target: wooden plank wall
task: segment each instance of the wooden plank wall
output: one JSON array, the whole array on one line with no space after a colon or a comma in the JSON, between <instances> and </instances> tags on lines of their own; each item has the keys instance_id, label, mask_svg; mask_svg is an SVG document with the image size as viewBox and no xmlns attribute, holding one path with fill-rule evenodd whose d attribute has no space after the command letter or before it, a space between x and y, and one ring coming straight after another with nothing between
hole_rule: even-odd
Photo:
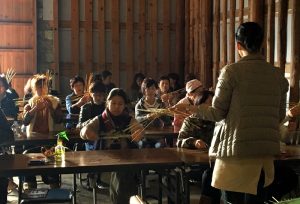
<instances>
[{"instance_id":1,"label":"wooden plank wall","mask_svg":"<svg viewBox=\"0 0 300 204\"><path fill-rule=\"evenodd\" d=\"M66 0L60 2L59 7L60 16L59 23L60 41L65 46L60 46L59 54L69 52L70 56L63 54L60 55L59 64L61 74L61 78L66 79L77 74L84 76L88 73L95 73L100 72L106 69L112 72L113 76L113 82L118 86L129 89L135 73L141 72L148 76L158 79L161 76L170 72L183 73L184 67L184 26L185 14L184 10L185 2L180 0L125 0ZM63 93L67 92L66 87L67 80L62 80L60 87Z\"/></svg>"},{"instance_id":2,"label":"wooden plank wall","mask_svg":"<svg viewBox=\"0 0 300 204\"><path fill-rule=\"evenodd\" d=\"M300 55L299 40L299 27L300 14L299 1L295 0L281 0L277 1L273 0L214 0L212 5L203 10L204 1L188 0L185 10L190 13L185 18L185 72L194 72L203 83L208 87L214 86L217 81L217 77L220 69L227 64L235 62L240 59L235 48L235 31L240 23L249 21L249 20L257 22L265 29L265 42L263 45L262 54L266 56L267 61L280 68L291 82L290 100L293 102L299 102L299 76L300 72L299 59ZM203 18L208 18L212 15L211 23L207 28L213 31L208 33L203 26ZM202 49L206 46L202 41L203 35L205 42L209 42L213 39L211 44L212 49ZM208 58L211 58L212 63L206 64L200 63ZM211 72L213 81L205 76L205 72Z\"/></svg>"},{"instance_id":3,"label":"wooden plank wall","mask_svg":"<svg viewBox=\"0 0 300 204\"><path fill-rule=\"evenodd\" d=\"M31 75L36 73L36 65L37 61L36 48L36 0L2 0L0 8L0 73L5 73L9 68L13 68L17 73L12 82L12 85L20 95L23 95L24 85L28 79Z\"/></svg>"}]
</instances>

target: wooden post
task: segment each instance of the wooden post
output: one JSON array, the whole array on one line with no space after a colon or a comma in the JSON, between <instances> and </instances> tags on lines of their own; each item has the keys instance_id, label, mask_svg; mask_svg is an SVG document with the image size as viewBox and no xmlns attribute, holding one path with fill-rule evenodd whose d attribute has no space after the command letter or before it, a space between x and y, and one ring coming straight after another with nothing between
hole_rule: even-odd
<instances>
[{"instance_id":1,"label":"wooden post","mask_svg":"<svg viewBox=\"0 0 300 204\"><path fill-rule=\"evenodd\" d=\"M131 90L130 89L131 83L129 83L133 81L134 72L133 65L133 0L127 0L127 13L126 28L127 44L126 49L127 57L126 55L127 62L126 67L127 67L126 71L127 81L127 91Z\"/></svg>"},{"instance_id":2,"label":"wooden post","mask_svg":"<svg viewBox=\"0 0 300 204\"><path fill-rule=\"evenodd\" d=\"M60 83L59 84L60 79L59 70L59 37L58 32L59 28L58 19L58 0L53 0L53 35L54 37L53 42L54 46L53 47L54 63L52 68L54 72L55 76L55 80L54 89L59 89Z\"/></svg>"},{"instance_id":3,"label":"wooden post","mask_svg":"<svg viewBox=\"0 0 300 204\"><path fill-rule=\"evenodd\" d=\"M264 27L264 1L262 0L250 0L249 3L249 16L250 21L256 22L259 23L262 28Z\"/></svg>"},{"instance_id":4,"label":"wooden post","mask_svg":"<svg viewBox=\"0 0 300 204\"><path fill-rule=\"evenodd\" d=\"M85 73L88 74L93 72L93 31L92 33L93 27L93 5L92 0L85 0L85 64L83 69L81 70L85 70Z\"/></svg>"},{"instance_id":5,"label":"wooden post","mask_svg":"<svg viewBox=\"0 0 300 204\"><path fill-rule=\"evenodd\" d=\"M105 50L105 0L98 0L98 27L99 51L99 60L98 71L100 71L106 69Z\"/></svg>"},{"instance_id":6,"label":"wooden post","mask_svg":"<svg viewBox=\"0 0 300 204\"><path fill-rule=\"evenodd\" d=\"M158 0L152 0L151 3L150 9L151 19L151 41L152 41L151 45L150 45L152 49L151 62L151 66L149 72L149 77L157 78L158 76L157 58L158 44L158 37L157 28L157 24L158 18L157 20L158 8Z\"/></svg>"},{"instance_id":7,"label":"wooden post","mask_svg":"<svg viewBox=\"0 0 300 204\"><path fill-rule=\"evenodd\" d=\"M293 102L298 102L299 100L299 84L300 54L300 44L298 41L300 34L300 26L299 22L300 16L300 1L298 0L292 0L292 29L292 35L291 40L292 44L291 51L291 63L290 84L290 103Z\"/></svg>"},{"instance_id":8,"label":"wooden post","mask_svg":"<svg viewBox=\"0 0 300 204\"><path fill-rule=\"evenodd\" d=\"M213 29L213 86L215 86L217 82L217 78L220 66L220 0L214 0L214 10Z\"/></svg>"},{"instance_id":9,"label":"wooden post","mask_svg":"<svg viewBox=\"0 0 300 204\"><path fill-rule=\"evenodd\" d=\"M79 0L73 0L71 3L71 20L72 18L71 25L71 58L73 66L73 71L72 75L78 75L79 73Z\"/></svg>"},{"instance_id":10,"label":"wooden post","mask_svg":"<svg viewBox=\"0 0 300 204\"><path fill-rule=\"evenodd\" d=\"M169 72L171 71L170 66L170 0L164 0L163 3L163 41L163 62L164 70L168 70Z\"/></svg>"},{"instance_id":11,"label":"wooden post","mask_svg":"<svg viewBox=\"0 0 300 204\"><path fill-rule=\"evenodd\" d=\"M222 39L221 57L221 65L222 67L226 65L227 63L227 0L223 0L222 3Z\"/></svg>"},{"instance_id":12,"label":"wooden post","mask_svg":"<svg viewBox=\"0 0 300 204\"><path fill-rule=\"evenodd\" d=\"M120 62L120 40L119 15L119 0L113 0L111 4L112 26L112 76L112 80L116 85L118 87L120 83L119 79L120 77L120 68L119 70Z\"/></svg>"},{"instance_id":13,"label":"wooden post","mask_svg":"<svg viewBox=\"0 0 300 204\"><path fill-rule=\"evenodd\" d=\"M145 0L141 0L137 1L139 2L139 68L143 73L147 75L146 69L145 56Z\"/></svg>"},{"instance_id":14,"label":"wooden post","mask_svg":"<svg viewBox=\"0 0 300 204\"><path fill-rule=\"evenodd\" d=\"M190 22L189 27L190 31L189 38L189 58L190 56L189 65L189 73L194 73L193 71L195 66L194 57L194 37L193 39L194 33L195 18L194 15L195 11L194 4L195 0L190 0Z\"/></svg>"},{"instance_id":15,"label":"wooden post","mask_svg":"<svg viewBox=\"0 0 300 204\"><path fill-rule=\"evenodd\" d=\"M199 53L199 26L200 22L198 21L200 20L199 13L200 13L199 8L199 3L201 3L197 0L194 0L194 32L192 38L193 36L194 42L194 50L193 55L194 67L193 67L195 75L196 74L201 74L199 73L200 69L200 67L199 60L200 62ZM200 79L203 80L202 77L204 76L200 76Z\"/></svg>"},{"instance_id":16,"label":"wooden post","mask_svg":"<svg viewBox=\"0 0 300 204\"><path fill-rule=\"evenodd\" d=\"M185 68L184 66L185 73L189 72L190 58L190 50L189 48L190 44L189 40L190 32L190 0L186 0L185 3Z\"/></svg>"},{"instance_id":17,"label":"wooden post","mask_svg":"<svg viewBox=\"0 0 300 204\"><path fill-rule=\"evenodd\" d=\"M201 70L202 68L204 74L203 75L204 80L203 82L207 88L211 87L213 85L212 82L212 66L213 68L212 59L212 44L213 46L212 39L212 30L213 32L212 17L213 5L211 0L202 0L200 5L201 5L202 12L201 25L202 26L201 33L202 33L200 41L201 50L200 54L201 64Z\"/></svg>"},{"instance_id":18,"label":"wooden post","mask_svg":"<svg viewBox=\"0 0 300 204\"><path fill-rule=\"evenodd\" d=\"M235 16L236 4L236 0L230 0L230 20L229 31L230 29L229 35L230 33L229 40L229 63L231 63L235 62L235 29Z\"/></svg>"},{"instance_id":19,"label":"wooden post","mask_svg":"<svg viewBox=\"0 0 300 204\"><path fill-rule=\"evenodd\" d=\"M244 20L243 21L244 15L244 0L239 0L239 24L242 24Z\"/></svg>"},{"instance_id":20,"label":"wooden post","mask_svg":"<svg viewBox=\"0 0 300 204\"><path fill-rule=\"evenodd\" d=\"M278 27L277 46L277 56L278 66L285 74L285 70L287 47L287 25L288 5L288 1L286 0L279 0L278 5L279 3L278 10Z\"/></svg>"},{"instance_id":21,"label":"wooden post","mask_svg":"<svg viewBox=\"0 0 300 204\"><path fill-rule=\"evenodd\" d=\"M176 0L176 43L176 50L175 65L175 69L174 71L180 74L181 77L183 73L184 61L184 37L184 32L183 34L184 28L184 12L183 7L184 9L185 2L181 0Z\"/></svg>"},{"instance_id":22,"label":"wooden post","mask_svg":"<svg viewBox=\"0 0 300 204\"><path fill-rule=\"evenodd\" d=\"M273 0L268 0L268 5L267 22L267 40L266 38L267 46L267 61L272 64L274 64L274 48L275 38L274 34L275 30L275 1Z\"/></svg>"}]
</instances>

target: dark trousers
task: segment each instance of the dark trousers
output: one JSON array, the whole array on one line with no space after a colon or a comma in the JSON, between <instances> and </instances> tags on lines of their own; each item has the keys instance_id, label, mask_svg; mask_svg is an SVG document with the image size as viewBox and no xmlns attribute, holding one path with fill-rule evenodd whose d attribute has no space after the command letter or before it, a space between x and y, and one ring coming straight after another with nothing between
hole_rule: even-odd
<instances>
[{"instance_id":1,"label":"dark trousers","mask_svg":"<svg viewBox=\"0 0 300 204\"><path fill-rule=\"evenodd\" d=\"M7 191L8 183L8 179L3 177L0 177L0 204L6 204L7 202Z\"/></svg>"},{"instance_id":2,"label":"dark trousers","mask_svg":"<svg viewBox=\"0 0 300 204\"><path fill-rule=\"evenodd\" d=\"M262 170L260 177L257 188L257 195L255 195L244 193L228 191L225 191L225 200L230 203L233 204L264 204L264 202L266 198L266 190L264 187L265 176L263 171Z\"/></svg>"},{"instance_id":3,"label":"dark trousers","mask_svg":"<svg viewBox=\"0 0 300 204\"><path fill-rule=\"evenodd\" d=\"M213 167L210 167L203 172L202 177L201 195L207 196L207 197L211 198L211 204L219 204L220 202L221 195L221 191L218 189L211 186L212 176L213 171Z\"/></svg>"}]
</instances>

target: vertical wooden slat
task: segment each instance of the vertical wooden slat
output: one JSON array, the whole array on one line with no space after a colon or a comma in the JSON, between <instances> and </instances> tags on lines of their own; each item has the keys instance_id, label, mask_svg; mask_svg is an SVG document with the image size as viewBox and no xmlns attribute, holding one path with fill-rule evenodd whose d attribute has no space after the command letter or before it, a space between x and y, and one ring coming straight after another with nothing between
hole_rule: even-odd
<instances>
[{"instance_id":1,"label":"vertical wooden slat","mask_svg":"<svg viewBox=\"0 0 300 204\"><path fill-rule=\"evenodd\" d=\"M93 31L92 33L93 27L93 12L92 14L93 9L93 5L92 0L85 0L85 66L83 70L85 70L87 74L88 73L92 73L93 71Z\"/></svg>"},{"instance_id":2,"label":"vertical wooden slat","mask_svg":"<svg viewBox=\"0 0 300 204\"><path fill-rule=\"evenodd\" d=\"M239 24L243 23L244 19L243 21L244 15L244 0L239 0Z\"/></svg>"},{"instance_id":3,"label":"vertical wooden slat","mask_svg":"<svg viewBox=\"0 0 300 204\"><path fill-rule=\"evenodd\" d=\"M143 73L147 74L146 70L145 59L145 0L140 0L139 3L139 39L139 68Z\"/></svg>"},{"instance_id":4,"label":"vertical wooden slat","mask_svg":"<svg viewBox=\"0 0 300 204\"><path fill-rule=\"evenodd\" d=\"M184 66L184 59L183 61L184 53L183 55L184 47L184 23L185 19L184 18L184 11L183 9L185 5L185 2L181 0L177 0L176 3L176 41L175 39L176 47L175 66L175 70L172 70L172 71L180 74L181 77L183 73L182 70L182 69Z\"/></svg>"},{"instance_id":5,"label":"vertical wooden slat","mask_svg":"<svg viewBox=\"0 0 300 204\"><path fill-rule=\"evenodd\" d=\"M73 71L72 75L80 74L79 73L79 0L73 0L71 3L71 20L72 18L71 25L71 54L72 52L71 58L73 65Z\"/></svg>"},{"instance_id":6,"label":"vertical wooden slat","mask_svg":"<svg viewBox=\"0 0 300 204\"><path fill-rule=\"evenodd\" d=\"M250 21L256 22L260 24L262 27L263 29L264 25L264 1L262 0L250 0L249 3Z\"/></svg>"},{"instance_id":7,"label":"vertical wooden slat","mask_svg":"<svg viewBox=\"0 0 300 204\"><path fill-rule=\"evenodd\" d=\"M221 65L222 67L226 65L227 63L227 0L223 0L222 3L222 35L222 40L221 57Z\"/></svg>"},{"instance_id":8,"label":"vertical wooden slat","mask_svg":"<svg viewBox=\"0 0 300 204\"><path fill-rule=\"evenodd\" d=\"M98 36L99 42L99 62L98 71L103 70L107 67L105 67L106 62L105 57L105 0L98 0L98 32L99 38Z\"/></svg>"},{"instance_id":9,"label":"vertical wooden slat","mask_svg":"<svg viewBox=\"0 0 300 204\"><path fill-rule=\"evenodd\" d=\"M236 0L230 0L230 16L229 35L230 33L229 40L229 63L231 63L235 62L235 16L236 4Z\"/></svg>"},{"instance_id":10,"label":"vertical wooden slat","mask_svg":"<svg viewBox=\"0 0 300 204\"><path fill-rule=\"evenodd\" d=\"M119 0L113 0L111 5L112 23L112 75L113 73L112 79L116 86L119 86L119 80L120 76L119 76L120 56L120 44L119 46L120 40L119 17L119 10L120 12L119 5Z\"/></svg>"},{"instance_id":11,"label":"vertical wooden slat","mask_svg":"<svg viewBox=\"0 0 300 204\"><path fill-rule=\"evenodd\" d=\"M299 88L300 58L300 43L298 42L300 34L300 26L299 22L300 16L300 1L298 0L293 0L291 1L292 7L292 16L291 43L291 63L290 84L290 102L298 102L299 100Z\"/></svg>"},{"instance_id":12,"label":"vertical wooden slat","mask_svg":"<svg viewBox=\"0 0 300 204\"><path fill-rule=\"evenodd\" d=\"M37 8L36 1L34 0L32 0L32 6L33 4L32 11L32 23L33 33L36 34L37 32ZM32 42L34 57L34 63L33 61L34 68L33 68L36 73L37 69L37 38L35 37L33 37L33 42ZM22 91L23 93L23 88Z\"/></svg>"},{"instance_id":13,"label":"vertical wooden slat","mask_svg":"<svg viewBox=\"0 0 300 204\"><path fill-rule=\"evenodd\" d=\"M150 10L151 20L150 18L151 24L151 45L150 45L152 49L151 60L151 66L149 72L149 76L155 78L160 77L156 75L158 75L157 62L157 52L158 48L157 39L158 38L157 31L157 20L158 20L157 16L158 4L157 0L151 0Z\"/></svg>"},{"instance_id":14,"label":"vertical wooden slat","mask_svg":"<svg viewBox=\"0 0 300 204\"><path fill-rule=\"evenodd\" d=\"M164 0L163 3L163 12L164 10L163 19L163 69L168 72L172 71L170 69L170 0Z\"/></svg>"},{"instance_id":15,"label":"vertical wooden slat","mask_svg":"<svg viewBox=\"0 0 300 204\"><path fill-rule=\"evenodd\" d=\"M126 28L127 44L126 48L127 60L126 68L127 66L127 71L126 73L128 82L132 82L134 73L133 70L133 0L127 0L127 11ZM127 83L127 89L129 92L130 88L130 83Z\"/></svg>"},{"instance_id":16,"label":"vertical wooden slat","mask_svg":"<svg viewBox=\"0 0 300 204\"><path fill-rule=\"evenodd\" d=\"M214 0L214 9L213 28L213 86L215 86L217 82L217 77L220 66L220 26L220 0Z\"/></svg>"},{"instance_id":17,"label":"vertical wooden slat","mask_svg":"<svg viewBox=\"0 0 300 204\"><path fill-rule=\"evenodd\" d=\"M194 73L194 71L193 70L195 65L194 60L194 37L193 39L194 33L194 29L195 19L194 15L195 11L194 4L195 0L190 0L190 15L189 32L190 30L189 39L189 73Z\"/></svg>"},{"instance_id":18,"label":"vertical wooden slat","mask_svg":"<svg viewBox=\"0 0 300 204\"><path fill-rule=\"evenodd\" d=\"M282 71L283 69L283 73L285 72L286 56L287 50L286 52L287 46L287 25L288 5L288 1L286 0L279 0L278 5L279 3L278 10L278 27L277 46L277 58L278 66Z\"/></svg>"},{"instance_id":19,"label":"vertical wooden slat","mask_svg":"<svg viewBox=\"0 0 300 204\"><path fill-rule=\"evenodd\" d=\"M211 0L201 0L201 8L202 12L201 19L201 28L202 32L200 43L201 49L200 56L201 70L204 70L200 73L203 73L203 82L207 88L211 87L212 85L212 44L213 46L212 40L212 36L213 26L211 22L212 21L212 17L213 5Z\"/></svg>"},{"instance_id":20,"label":"vertical wooden slat","mask_svg":"<svg viewBox=\"0 0 300 204\"><path fill-rule=\"evenodd\" d=\"M191 50L189 48L190 44L189 40L190 32L190 0L186 0L185 3L185 68L184 66L185 73L189 72L190 59L189 55L190 55L189 51Z\"/></svg>"},{"instance_id":21,"label":"vertical wooden slat","mask_svg":"<svg viewBox=\"0 0 300 204\"><path fill-rule=\"evenodd\" d=\"M53 69L55 76L55 84L52 85L56 86L53 88L57 90L59 87L59 76L60 78L59 71L59 44L58 25L59 27L58 22L58 0L53 0L53 42L54 46L53 51L54 61L52 69Z\"/></svg>"},{"instance_id":22,"label":"vertical wooden slat","mask_svg":"<svg viewBox=\"0 0 300 204\"><path fill-rule=\"evenodd\" d=\"M274 34L275 30L275 1L273 0L268 0L268 5L267 22L267 41L267 61L271 63L272 64L274 64L274 46L275 38Z\"/></svg>"},{"instance_id":23,"label":"vertical wooden slat","mask_svg":"<svg viewBox=\"0 0 300 204\"><path fill-rule=\"evenodd\" d=\"M192 37L194 40L194 51L193 55L194 67L193 66L194 72L195 74L199 74L200 69L199 62L199 28L199 9L199 1L195 0L194 3L194 13L193 11L194 17L194 23L193 28L194 26L194 32ZM201 79L201 76L200 77Z\"/></svg>"},{"instance_id":24,"label":"vertical wooden slat","mask_svg":"<svg viewBox=\"0 0 300 204\"><path fill-rule=\"evenodd\" d=\"M244 21L244 0L239 0L239 25L243 23ZM237 58L238 61L240 59L240 55L238 53Z\"/></svg>"}]
</instances>

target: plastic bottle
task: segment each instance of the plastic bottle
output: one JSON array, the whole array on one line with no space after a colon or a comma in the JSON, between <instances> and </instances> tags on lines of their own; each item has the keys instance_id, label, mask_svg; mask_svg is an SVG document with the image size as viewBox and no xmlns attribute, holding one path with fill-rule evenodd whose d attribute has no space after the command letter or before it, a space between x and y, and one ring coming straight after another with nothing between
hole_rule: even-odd
<instances>
[{"instance_id":1,"label":"plastic bottle","mask_svg":"<svg viewBox=\"0 0 300 204\"><path fill-rule=\"evenodd\" d=\"M55 148L55 160L58 161L64 161L65 157L65 146L64 148L63 143L61 139L57 139L57 144Z\"/></svg>"}]
</instances>

